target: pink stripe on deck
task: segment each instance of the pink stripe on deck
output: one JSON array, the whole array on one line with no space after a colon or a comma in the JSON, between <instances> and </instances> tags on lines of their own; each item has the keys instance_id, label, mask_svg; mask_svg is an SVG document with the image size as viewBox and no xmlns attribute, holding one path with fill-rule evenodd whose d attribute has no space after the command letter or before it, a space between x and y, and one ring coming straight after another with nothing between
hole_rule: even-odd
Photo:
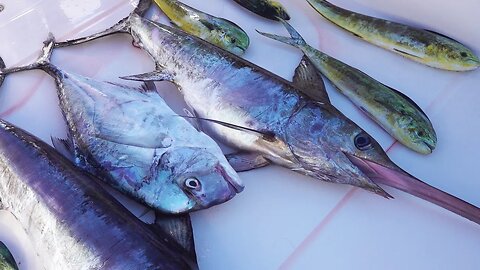
<instances>
[{"instance_id":1,"label":"pink stripe on deck","mask_svg":"<svg viewBox=\"0 0 480 270\"><path fill-rule=\"evenodd\" d=\"M10 107L6 109L0 113L0 117L3 118L10 115L14 113L20 109L25 106L39 88L39 86L46 76L42 76L40 80L35 83L33 87L29 89L23 97L19 101L15 103ZM72 31L62 36L59 40L64 40L73 36L79 33L101 19L102 18L110 15L120 8L126 4L121 2L110 9L104 12L99 13L98 15L93 17L89 20L79 26ZM15 64L15 66L22 65L26 63L30 59L34 58L36 54L32 54Z\"/></svg>"},{"instance_id":2,"label":"pink stripe on deck","mask_svg":"<svg viewBox=\"0 0 480 270\"><path fill-rule=\"evenodd\" d=\"M337 213L341 211L354 194L358 188L353 187L344 196L332 209L326 216L314 229L294 251L281 265L281 266L278 268L282 270L291 269L294 261L311 245L314 240L332 220L333 220Z\"/></svg>"}]
</instances>

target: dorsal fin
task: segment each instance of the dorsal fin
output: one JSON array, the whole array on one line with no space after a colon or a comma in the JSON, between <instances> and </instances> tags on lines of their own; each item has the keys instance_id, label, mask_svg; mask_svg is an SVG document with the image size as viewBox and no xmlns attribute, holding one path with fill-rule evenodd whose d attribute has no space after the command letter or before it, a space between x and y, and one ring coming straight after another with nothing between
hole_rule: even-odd
<instances>
[{"instance_id":1,"label":"dorsal fin","mask_svg":"<svg viewBox=\"0 0 480 270\"><path fill-rule=\"evenodd\" d=\"M326 91L324 82L321 76L311 61L304 55L296 69L293 79L293 83L298 89L300 91L309 97L316 101L326 103L330 103L329 97Z\"/></svg>"},{"instance_id":2,"label":"dorsal fin","mask_svg":"<svg viewBox=\"0 0 480 270\"><path fill-rule=\"evenodd\" d=\"M430 121L430 120L426 114L417 103L416 103L410 98L401 92L387 85L383 84L386 87L390 89L399 95L406 100L419 111Z\"/></svg>"},{"instance_id":3,"label":"dorsal fin","mask_svg":"<svg viewBox=\"0 0 480 270\"><path fill-rule=\"evenodd\" d=\"M450 40L455 42L460 43L460 42L444 34L440 33L437 32L432 30L424 29L424 30L433 34L435 34Z\"/></svg>"}]
</instances>

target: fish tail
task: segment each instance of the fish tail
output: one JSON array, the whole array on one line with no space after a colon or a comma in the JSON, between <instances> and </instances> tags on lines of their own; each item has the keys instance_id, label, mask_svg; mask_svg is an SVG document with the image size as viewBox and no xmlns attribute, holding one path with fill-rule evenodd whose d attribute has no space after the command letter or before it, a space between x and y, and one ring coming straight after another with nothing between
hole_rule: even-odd
<instances>
[{"instance_id":1,"label":"fish tail","mask_svg":"<svg viewBox=\"0 0 480 270\"><path fill-rule=\"evenodd\" d=\"M130 17L135 15L136 16L143 16L148 10L152 4L152 0L139 0L137 6L130 15L121 20L117 23L111 27L103 31L96 33L92 35L75 39L68 40L61 42L56 42L54 47L66 47L70 46L77 45L101 38L107 36L118 33L128 33L130 30Z\"/></svg>"},{"instance_id":2,"label":"fish tail","mask_svg":"<svg viewBox=\"0 0 480 270\"><path fill-rule=\"evenodd\" d=\"M52 34L50 33L47 40L44 42L44 46L40 55L34 63L28 65L8 68L6 68L2 58L1 60L0 67L0 85L2 81L3 83L4 78L7 74L36 69L42 69L48 72L54 67L50 62L51 55L55 44L55 40Z\"/></svg>"},{"instance_id":3,"label":"fish tail","mask_svg":"<svg viewBox=\"0 0 480 270\"><path fill-rule=\"evenodd\" d=\"M287 22L284 20L280 18L278 18L283 24L289 33L290 37L281 36L262 32L257 30L258 33L269 38L294 46L301 49L308 45L301 35Z\"/></svg>"}]
</instances>

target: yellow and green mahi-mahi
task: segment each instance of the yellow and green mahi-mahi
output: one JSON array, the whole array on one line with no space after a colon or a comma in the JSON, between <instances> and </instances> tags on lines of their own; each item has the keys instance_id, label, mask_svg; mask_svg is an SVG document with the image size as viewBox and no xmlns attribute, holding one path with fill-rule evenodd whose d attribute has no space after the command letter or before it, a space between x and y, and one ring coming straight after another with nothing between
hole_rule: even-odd
<instances>
[{"instance_id":1,"label":"yellow and green mahi-mahi","mask_svg":"<svg viewBox=\"0 0 480 270\"><path fill-rule=\"evenodd\" d=\"M183 30L188 33L196 36L233 53L239 55L243 54L248 47L250 42L247 34L244 30L234 23L225 19L216 17L198 10L179 1L173 0L155 0L155 2L175 26Z\"/></svg>"},{"instance_id":2,"label":"yellow and green mahi-mahi","mask_svg":"<svg viewBox=\"0 0 480 270\"><path fill-rule=\"evenodd\" d=\"M12 255L4 243L0 242L0 269L3 270L18 270L18 267Z\"/></svg>"},{"instance_id":3,"label":"yellow and green mahi-mahi","mask_svg":"<svg viewBox=\"0 0 480 270\"><path fill-rule=\"evenodd\" d=\"M275 20L279 18L286 20L291 19L286 10L279 2L272 0L233 0L240 5L254 13L268 19Z\"/></svg>"},{"instance_id":4,"label":"yellow and green mahi-mahi","mask_svg":"<svg viewBox=\"0 0 480 270\"><path fill-rule=\"evenodd\" d=\"M423 154L430 154L436 146L437 139L436 134L431 123L425 113L409 98L400 92L381 83L361 71L342 62L308 45L296 30L287 23L283 21L292 38L263 33L261 34L271 38L294 46L302 50L305 55L319 71L331 81L337 89L396 139L403 144L413 150Z\"/></svg>"},{"instance_id":5,"label":"yellow and green mahi-mahi","mask_svg":"<svg viewBox=\"0 0 480 270\"><path fill-rule=\"evenodd\" d=\"M348 31L354 35L368 42L391 51L395 52L408 58L432 67L454 71L463 71L474 70L480 66L480 60L469 48L457 41L444 35L432 31L420 29L382 19L372 17L353 12L336 6L324 0L307 0L312 7L324 17L338 26Z\"/></svg>"}]
</instances>

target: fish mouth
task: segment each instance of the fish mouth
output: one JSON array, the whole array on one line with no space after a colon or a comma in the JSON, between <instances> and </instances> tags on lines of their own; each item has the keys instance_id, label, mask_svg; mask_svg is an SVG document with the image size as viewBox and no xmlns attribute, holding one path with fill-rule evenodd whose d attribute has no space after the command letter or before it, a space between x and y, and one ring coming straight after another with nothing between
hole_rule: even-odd
<instances>
[{"instance_id":1,"label":"fish mouth","mask_svg":"<svg viewBox=\"0 0 480 270\"><path fill-rule=\"evenodd\" d=\"M390 161L388 165L382 165L367 159L358 157L354 155L346 153L346 155L354 165L360 169L367 177L377 184L380 184L392 187L398 189L435 204L472 221L480 225L480 208L473 205L438 189L416 178L403 170L392 162Z\"/></svg>"},{"instance_id":2,"label":"fish mouth","mask_svg":"<svg viewBox=\"0 0 480 270\"><path fill-rule=\"evenodd\" d=\"M435 145L433 145L427 142L423 142L423 143L429 150L429 154L432 153L435 148Z\"/></svg>"},{"instance_id":3,"label":"fish mouth","mask_svg":"<svg viewBox=\"0 0 480 270\"><path fill-rule=\"evenodd\" d=\"M226 181L230 188L231 189L236 193L239 193L243 191L244 190L244 186L238 175L233 176L235 177L230 176L228 172L221 166L220 166L216 168L221 173L223 177Z\"/></svg>"}]
</instances>

